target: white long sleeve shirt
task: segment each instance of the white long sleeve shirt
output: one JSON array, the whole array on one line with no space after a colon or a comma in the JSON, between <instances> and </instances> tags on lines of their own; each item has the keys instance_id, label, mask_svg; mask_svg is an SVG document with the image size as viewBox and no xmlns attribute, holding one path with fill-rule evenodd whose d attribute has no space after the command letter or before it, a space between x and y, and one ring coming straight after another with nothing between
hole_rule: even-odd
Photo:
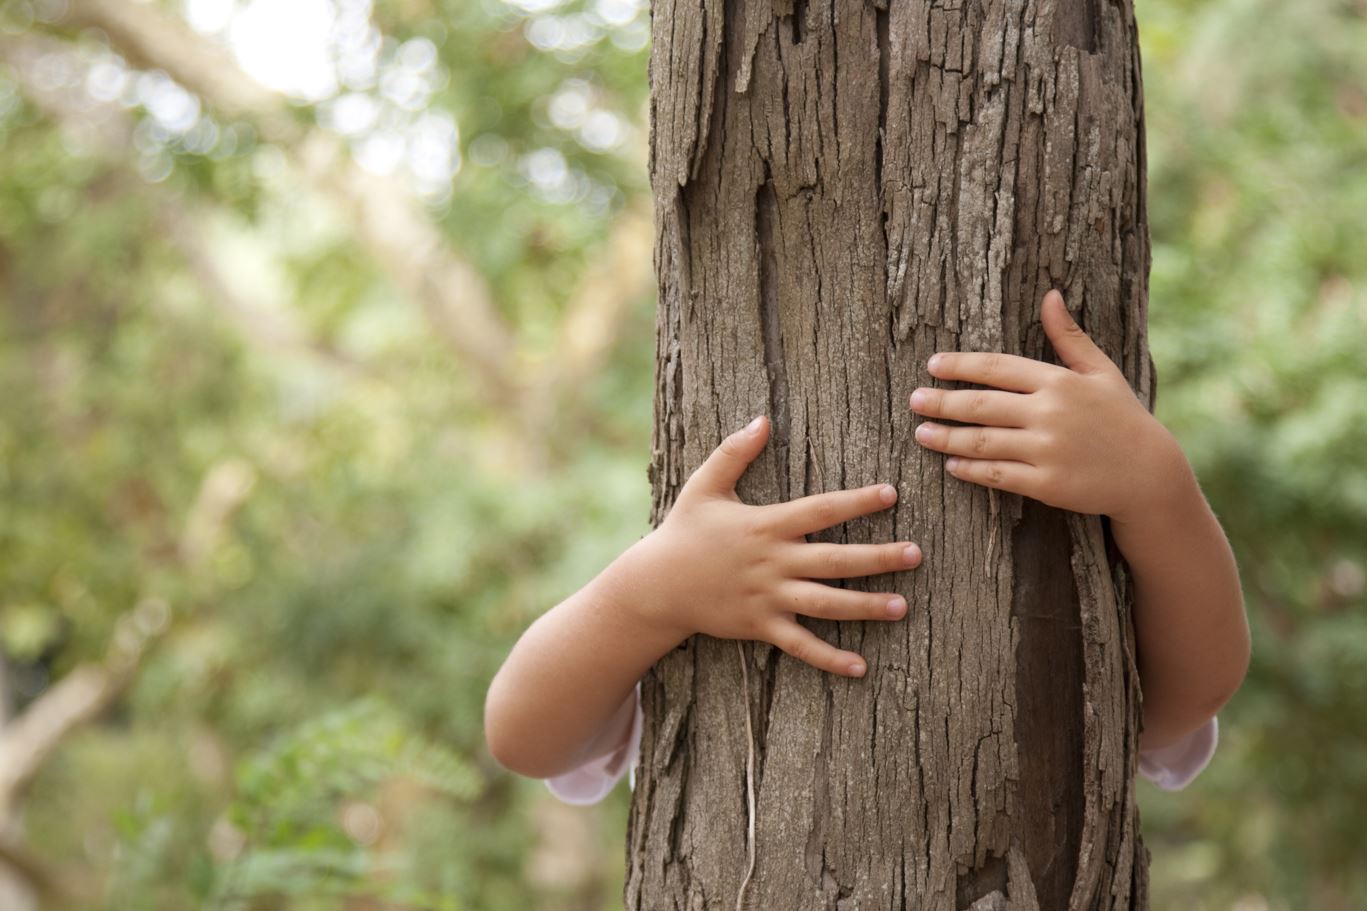
<instances>
[{"instance_id":1,"label":"white long sleeve shirt","mask_svg":"<svg viewBox=\"0 0 1367 911\"><path fill-rule=\"evenodd\" d=\"M572 770L545 780L551 792L563 802L579 805L593 804L601 801L624 774L629 774L629 784L633 789L643 724L639 681L635 690L635 708L631 730L625 744L614 752L586 762ZM1173 743L1160 748L1139 751L1138 773L1164 790L1179 790L1185 787L1204 769L1213 756L1218 740L1218 721L1214 716L1206 724Z\"/></svg>"}]
</instances>

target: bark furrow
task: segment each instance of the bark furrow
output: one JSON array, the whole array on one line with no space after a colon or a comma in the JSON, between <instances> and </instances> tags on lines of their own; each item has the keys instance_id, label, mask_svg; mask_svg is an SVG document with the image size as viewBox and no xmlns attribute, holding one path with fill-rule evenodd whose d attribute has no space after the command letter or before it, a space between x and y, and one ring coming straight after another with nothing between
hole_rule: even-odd
<instances>
[{"instance_id":1,"label":"bark furrow","mask_svg":"<svg viewBox=\"0 0 1367 911\"><path fill-rule=\"evenodd\" d=\"M744 646L748 693L734 645L699 635L659 662L642 683L646 727L629 825L627 908L735 908L748 857L747 750L755 750L755 868L741 904L752 909L1008 909L1018 911L1146 908L1147 864L1133 791L1140 703L1127 577L1104 522L958 481L943 471L943 456L915 445L906 397L917 385L935 385L924 364L936 350L993 350L1056 362L1038 320L1043 292L1055 286L1150 408L1156 388L1145 335L1149 243L1145 212L1141 68L1131 1L1059 0L660 0L652 5L651 176L656 205L658 308L652 522L661 522L683 482L723 436L760 412L772 417L772 441L737 486L745 502L766 503L888 480L900 490L896 507L808 537L833 542L918 541L926 559L916 571L842 581L856 590L901 592L912 609L897 623L802 621L821 636L869 658L864 680L829 677L762 644Z\"/></svg>"}]
</instances>

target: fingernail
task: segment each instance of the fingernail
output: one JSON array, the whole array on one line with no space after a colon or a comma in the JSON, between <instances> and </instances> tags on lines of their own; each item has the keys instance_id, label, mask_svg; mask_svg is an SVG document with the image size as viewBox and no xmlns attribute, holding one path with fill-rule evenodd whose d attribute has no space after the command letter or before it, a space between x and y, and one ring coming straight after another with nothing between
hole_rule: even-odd
<instances>
[{"instance_id":1,"label":"fingernail","mask_svg":"<svg viewBox=\"0 0 1367 911\"><path fill-rule=\"evenodd\" d=\"M935 432L935 426L924 423L916 427L914 434L917 440L926 441L931 440Z\"/></svg>"},{"instance_id":2,"label":"fingernail","mask_svg":"<svg viewBox=\"0 0 1367 911\"><path fill-rule=\"evenodd\" d=\"M921 551L917 545L913 544L905 548L904 553L905 560L909 564L915 564L921 556Z\"/></svg>"},{"instance_id":3,"label":"fingernail","mask_svg":"<svg viewBox=\"0 0 1367 911\"><path fill-rule=\"evenodd\" d=\"M887 612L890 617L896 618L901 616L907 607L905 600L900 596L896 596L887 603Z\"/></svg>"},{"instance_id":4,"label":"fingernail","mask_svg":"<svg viewBox=\"0 0 1367 911\"><path fill-rule=\"evenodd\" d=\"M931 357L928 362L928 369L934 372L941 360L941 356L937 354Z\"/></svg>"},{"instance_id":5,"label":"fingernail","mask_svg":"<svg viewBox=\"0 0 1367 911\"><path fill-rule=\"evenodd\" d=\"M892 485L884 485L880 491L880 497L884 503L892 504L897 498L897 491Z\"/></svg>"},{"instance_id":6,"label":"fingernail","mask_svg":"<svg viewBox=\"0 0 1367 911\"><path fill-rule=\"evenodd\" d=\"M755 418L744 428L745 432L752 435L758 432L763 420L763 416L759 416Z\"/></svg>"},{"instance_id":7,"label":"fingernail","mask_svg":"<svg viewBox=\"0 0 1367 911\"><path fill-rule=\"evenodd\" d=\"M910 404L913 409L918 409L924 406L927 396L923 390L919 389L914 391L910 398Z\"/></svg>"},{"instance_id":8,"label":"fingernail","mask_svg":"<svg viewBox=\"0 0 1367 911\"><path fill-rule=\"evenodd\" d=\"M851 676L858 677L862 677L865 671L865 668L863 664L858 662L854 662L848 665L848 671Z\"/></svg>"},{"instance_id":9,"label":"fingernail","mask_svg":"<svg viewBox=\"0 0 1367 911\"><path fill-rule=\"evenodd\" d=\"M954 456L947 459L946 464L946 469L952 472L958 468L960 461L959 457Z\"/></svg>"}]
</instances>

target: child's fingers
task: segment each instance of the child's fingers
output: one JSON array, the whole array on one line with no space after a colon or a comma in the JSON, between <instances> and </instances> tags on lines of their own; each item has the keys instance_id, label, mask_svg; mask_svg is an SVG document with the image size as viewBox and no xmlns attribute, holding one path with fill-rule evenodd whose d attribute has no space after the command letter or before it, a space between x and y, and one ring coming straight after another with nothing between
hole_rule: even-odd
<instances>
[{"instance_id":1,"label":"child's fingers","mask_svg":"<svg viewBox=\"0 0 1367 911\"><path fill-rule=\"evenodd\" d=\"M795 538L848 521L856 517L888 508L897 498L896 488L889 484L876 484L860 488L811 495L786 502L760 507L775 531L785 538Z\"/></svg>"},{"instance_id":2,"label":"child's fingers","mask_svg":"<svg viewBox=\"0 0 1367 911\"><path fill-rule=\"evenodd\" d=\"M826 642L794 620L787 620L778 622L766 639L792 657L819 669L843 676L859 677L863 675L866 667L862 658L856 653L839 649Z\"/></svg>"},{"instance_id":3,"label":"child's fingers","mask_svg":"<svg viewBox=\"0 0 1367 911\"><path fill-rule=\"evenodd\" d=\"M690 477L687 486L713 493L723 493L734 490L739 479L757 455L762 451L767 440L769 421L761 415L749 425L728 435Z\"/></svg>"},{"instance_id":4,"label":"child's fingers","mask_svg":"<svg viewBox=\"0 0 1367 911\"><path fill-rule=\"evenodd\" d=\"M874 620L898 620L907 613L907 604L902 596L890 593L872 593L856 591L808 581L794 581L782 592L781 597L785 610L811 617L839 621Z\"/></svg>"},{"instance_id":5,"label":"child's fingers","mask_svg":"<svg viewBox=\"0 0 1367 911\"><path fill-rule=\"evenodd\" d=\"M1040 479L1040 469L1022 462L951 457L946 464L947 471L956 478L989 487L1024 495L1033 496Z\"/></svg>"},{"instance_id":6,"label":"child's fingers","mask_svg":"<svg viewBox=\"0 0 1367 911\"><path fill-rule=\"evenodd\" d=\"M920 564L922 555L919 547L911 541L887 544L855 544L805 543L793 544L784 569L793 576L804 578L846 578L896 572L912 568Z\"/></svg>"},{"instance_id":7,"label":"child's fingers","mask_svg":"<svg viewBox=\"0 0 1367 911\"><path fill-rule=\"evenodd\" d=\"M1041 323L1060 358L1068 368L1081 373L1093 373L1119 370L1106 354L1077 323L1068 310L1061 294L1056 290L1052 290L1045 295L1041 310Z\"/></svg>"},{"instance_id":8,"label":"child's fingers","mask_svg":"<svg viewBox=\"0 0 1367 911\"><path fill-rule=\"evenodd\" d=\"M961 455L979 459L1000 459L1020 461L1038 461L1042 448L1040 439L1034 432L1016 428L971 426L953 427L925 421L917 427L914 434L917 442L926 447L944 453Z\"/></svg>"},{"instance_id":9,"label":"child's fingers","mask_svg":"<svg viewBox=\"0 0 1367 911\"><path fill-rule=\"evenodd\" d=\"M1029 393L1040 389L1056 376L1067 372L1067 368L1020 356L993 352L951 352L935 354L927 363L927 371L939 379L961 381Z\"/></svg>"},{"instance_id":10,"label":"child's fingers","mask_svg":"<svg viewBox=\"0 0 1367 911\"><path fill-rule=\"evenodd\" d=\"M1012 427L1024 427L1027 421L1026 408L1030 400L1026 395L1010 392L978 389L966 390L947 390L923 387L915 390L910 399L910 408L920 415L959 421L966 423Z\"/></svg>"}]
</instances>

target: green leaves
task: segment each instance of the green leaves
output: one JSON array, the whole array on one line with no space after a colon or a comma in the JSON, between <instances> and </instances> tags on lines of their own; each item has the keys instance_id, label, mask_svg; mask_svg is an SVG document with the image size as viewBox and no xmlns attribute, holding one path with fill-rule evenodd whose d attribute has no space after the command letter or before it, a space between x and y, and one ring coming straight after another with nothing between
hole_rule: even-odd
<instances>
[{"instance_id":1,"label":"green leaves","mask_svg":"<svg viewBox=\"0 0 1367 911\"><path fill-rule=\"evenodd\" d=\"M1254 638L1252 666L1244 687L1222 713L1220 752L1194 793L1173 797L1142 791L1147 836L1155 854L1155 906L1217 908L1248 900L1274 907L1354 907L1367 901L1367 877L1339 846L1362 843L1352 808L1367 798L1348 733L1367 704L1354 664L1367 641L1367 602L1360 579L1367 560L1367 407L1360 392L1367 377L1367 263L1360 240L1367 228L1367 112L1357 100L1367 72L1367 16L1349 6L1323 1L1290 8L1259 0L1193 4L1141 0L1139 12L1145 59L1154 266L1151 285L1150 334L1159 376L1158 413L1185 446L1238 557Z\"/></svg>"},{"instance_id":2,"label":"green leaves","mask_svg":"<svg viewBox=\"0 0 1367 911\"><path fill-rule=\"evenodd\" d=\"M470 801L483 790L480 777L463 757L414 733L396 712L378 700L365 698L304 723L243 764L236 775L237 795L218 825L231 827L229 855L218 866L212 898L217 905L260 896L367 896L437 908L456 908L454 897L429 894L403 881L403 859L391 850L379 851L375 842L402 823L383 817L375 805L383 788L402 781L410 784L409 799Z\"/></svg>"},{"instance_id":3,"label":"green leaves","mask_svg":"<svg viewBox=\"0 0 1367 911\"><path fill-rule=\"evenodd\" d=\"M166 601L171 622L110 717L72 737L36 782L23 811L29 850L90 887L89 900L56 910L209 907L339 911L358 896L420 908L527 909L555 890L527 876L542 786L483 774L482 698L488 679L518 632L646 531L654 333L649 298L630 302L613 355L571 391L581 411L526 428L480 398L465 369L367 250L354 215L309 190L292 159L246 123L201 103L201 120L176 133L151 109L180 90L130 67L99 34L44 26L46 4L0 4L5 40L43 39L58 52L36 72L70 102L67 115L25 92L29 58L8 57L0 72L0 640L19 710L75 665L104 656L121 615L149 597ZM1361 671L1367 640L1367 421L1363 351L1367 349L1367 20L1359 4L1257 0L1140 0L1154 260L1149 330L1159 374L1158 412L1186 447L1238 553L1255 636L1253 672L1222 716L1221 752L1196 786L1177 796L1140 788L1155 863L1155 907L1367 907L1355 808L1367 802L1367 781L1345 738L1367 711ZM629 0L379 2L347 5L337 46L358 58L332 99L291 105L289 123L336 128L346 148L363 148L368 111L382 128L455 125L455 176L432 184L427 209L453 250L478 271L521 339L516 370L531 371L562 351L561 318L622 207L645 193L647 5ZM189 568L181 546L208 472L225 462L250 466L257 483ZM587 875L589 902L612 906L625 823L619 794L596 822L601 866ZM528 452L527 431L545 432L545 451Z\"/></svg>"},{"instance_id":4,"label":"green leaves","mask_svg":"<svg viewBox=\"0 0 1367 911\"><path fill-rule=\"evenodd\" d=\"M480 791L481 780L466 760L410 731L398 714L378 700L364 699L329 712L298 727L262 753L245 762L237 777L238 795L231 812L235 822L248 823L259 816L281 821L313 815L307 811L320 801L329 805L340 797L365 793L368 789L396 777L406 777L431 790L458 800L472 800Z\"/></svg>"}]
</instances>

